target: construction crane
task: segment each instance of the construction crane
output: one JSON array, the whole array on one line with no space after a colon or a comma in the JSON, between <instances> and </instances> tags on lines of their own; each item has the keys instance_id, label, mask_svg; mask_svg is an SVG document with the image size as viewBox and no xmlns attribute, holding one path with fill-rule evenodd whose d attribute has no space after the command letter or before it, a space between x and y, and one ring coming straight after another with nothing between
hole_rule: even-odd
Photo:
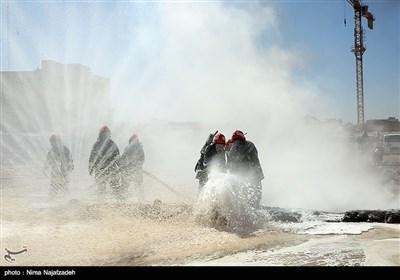
<instances>
[{"instance_id":1,"label":"construction crane","mask_svg":"<svg viewBox=\"0 0 400 280\"><path fill-rule=\"evenodd\" d=\"M357 127L359 132L365 132L364 119L364 103L363 80L363 61L362 57L364 52L366 49L363 44L364 38L363 34L362 21L361 22L362 17L366 17L368 24L368 28L372 30L373 28L374 15L368 11L368 6L362 3L361 0L346 0L353 7L354 11L354 46L352 50L355 54L356 68L356 83L357 105Z\"/></svg>"},{"instance_id":2,"label":"construction crane","mask_svg":"<svg viewBox=\"0 0 400 280\"><path fill-rule=\"evenodd\" d=\"M11 53L10 35L10 9L9 2L7 2L6 10L7 12L7 18L6 16L7 24L7 32L6 34L7 38L7 42L8 60L8 71L11 71L10 66L11 68L11 56L10 51Z\"/></svg>"}]
</instances>

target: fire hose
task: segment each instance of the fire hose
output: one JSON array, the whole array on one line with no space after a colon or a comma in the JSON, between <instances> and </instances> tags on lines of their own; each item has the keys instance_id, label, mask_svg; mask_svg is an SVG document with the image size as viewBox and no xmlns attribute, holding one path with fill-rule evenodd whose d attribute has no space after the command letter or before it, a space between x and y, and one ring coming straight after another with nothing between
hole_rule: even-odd
<instances>
[{"instance_id":1,"label":"fire hose","mask_svg":"<svg viewBox=\"0 0 400 280\"><path fill-rule=\"evenodd\" d=\"M144 175L145 174L159 183L175 194L182 197L187 198L188 198L187 196L177 191L170 186L166 183L151 173L145 170L143 170Z\"/></svg>"}]
</instances>

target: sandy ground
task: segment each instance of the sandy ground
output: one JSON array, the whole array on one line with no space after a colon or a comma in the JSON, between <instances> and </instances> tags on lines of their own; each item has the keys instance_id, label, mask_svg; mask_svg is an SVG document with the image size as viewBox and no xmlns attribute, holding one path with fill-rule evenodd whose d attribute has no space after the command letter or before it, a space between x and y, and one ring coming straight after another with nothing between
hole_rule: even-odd
<instances>
[{"instance_id":1,"label":"sandy ground","mask_svg":"<svg viewBox=\"0 0 400 280\"><path fill-rule=\"evenodd\" d=\"M258 249L239 253L212 260L204 263L194 262L189 265L226 266L323 266L400 266L400 225L377 224L373 224L373 229L358 235L301 235L294 234L289 237L290 242L279 242L279 246L276 247L262 246ZM273 238L266 243L271 244Z\"/></svg>"},{"instance_id":2,"label":"sandy ground","mask_svg":"<svg viewBox=\"0 0 400 280\"><path fill-rule=\"evenodd\" d=\"M356 241L361 243L361 245L364 249L365 254L366 258L364 265L375 266L400 266L400 224L391 225L393 224L377 224L372 226L375 229L354 238Z\"/></svg>"},{"instance_id":3,"label":"sandy ground","mask_svg":"<svg viewBox=\"0 0 400 280\"><path fill-rule=\"evenodd\" d=\"M77 197L55 201L47 199L47 181L7 181L5 178L2 182L1 196L1 253L7 249L15 252L27 248L27 253L15 255L15 261L11 263L1 256L0 266L177 266L226 266L230 265L253 266L400 266L400 224L344 223L330 223L310 220L306 222L295 223L267 221L260 227L245 234L221 230L199 224L194 219L189 205L184 203L163 204L161 208L138 208L136 203L121 205L113 203L100 203L85 199L84 193L79 192Z\"/></svg>"},{"instance_id":4,"label":"sandy ground","mask_svg":"<svg viewBox=\"0 0 400 280\"><path fill-rule=\"evenodd\" d=\"M15 263L6 262L3 257L0 265L37 266L59 265L122 266L255 266L400 266L400 224L373 224L323 223L318 226L335 228L336 234L309 234L299 231L296 227L302 224L275 223L244 235L199 225L194 220L184 204L170 207L166 210L147 212L143 215L138 215L138 209L133 206L118 207L114 205L82 205L75 201L51 208L31 209L20 209L17 216L15 212L2 215L2 250L7 249L15 251L27 247L28 253L15 256ZM361 230L361 234L345 234L352 231L351 227Z\"/></svg>"}]
</instances>

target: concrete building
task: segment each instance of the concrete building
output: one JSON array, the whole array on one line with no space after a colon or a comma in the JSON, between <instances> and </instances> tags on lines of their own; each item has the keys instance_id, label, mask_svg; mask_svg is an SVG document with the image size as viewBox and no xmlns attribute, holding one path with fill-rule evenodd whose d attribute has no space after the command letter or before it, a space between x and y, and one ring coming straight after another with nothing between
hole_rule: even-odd
<instances>
[{"instance_id":1,"label":"concrete building","mask_svg":"<svg viewBox=\"0 0 400 280\"><path fill-rule=\"evenodd\" d=\"M366 124L366 128L367 132L385 132L400 131L400 123L398 119L394 117L390 117L387 119L381 119L367 120L365 126Z\"/></svg>"},{"instance_id":2,"label":"concrete building","mask_svg":"<svg viewBox=\"0 0 400 280\"><path fill-rule=\"evenodd\" d=\"M56 133L74 150L79 153L85 147L79 147L87 140L92 140L98 132L98 128L103 124L111 122L110 95L110 79L93 74L88 67L78 64L63 64L48 60L43 60L40 68L33 71L10 71L0 72L1 86L1 112L0 129L2 136L2 147L3 161L9 161L13 158L24 159L36 150L41 152L48 147L48 140L51 134Z\"/></svg>"}]
</instances>

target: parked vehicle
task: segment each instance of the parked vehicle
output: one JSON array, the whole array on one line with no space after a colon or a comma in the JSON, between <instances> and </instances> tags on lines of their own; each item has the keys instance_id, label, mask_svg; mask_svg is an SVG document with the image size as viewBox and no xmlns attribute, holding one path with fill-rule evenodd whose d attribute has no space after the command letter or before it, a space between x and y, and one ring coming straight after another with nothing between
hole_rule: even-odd
<instances>
[{"instance_id":1,"label":"parked vehicle","mask_svg":"<svg viewBox=\"0 0 400 280\"><path fill-rule=\"evenodd\" d=\"M387 133L382 135L382 139L381 142L383 150L383 154L386 155L400 155L400 133Z\"/></svg>"}]
</instances>

